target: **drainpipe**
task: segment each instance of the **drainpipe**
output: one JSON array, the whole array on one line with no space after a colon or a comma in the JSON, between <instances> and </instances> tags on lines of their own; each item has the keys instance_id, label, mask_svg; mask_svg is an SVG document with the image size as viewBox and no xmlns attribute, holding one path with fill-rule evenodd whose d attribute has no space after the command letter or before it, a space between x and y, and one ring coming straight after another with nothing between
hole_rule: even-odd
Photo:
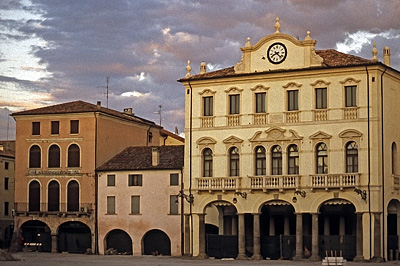
<instances>
[{"instance_id":1,"label":"drainpipe","mask_svg":"<svg viewBox=\"0 0 400 266\"><path fill-rule=\"evenodd\" d=\"M371 204L371 196L370 183L371 179L370 170L370 89L369 78L369 74L367 66L364 68L366 69L367 79L367 114L368 120L367 118L368 124L367 138L368 152L368 204L369 224L369 245L370 261L372 258L372 226L371 221L372 223Z\"/></svg>"},{"instance_id":2,"label":"drainpipe","mask_svg":"<svg viewBox=\"0 0 400 266\"><path fill-rule=\"evenodd\" d=\"M387 69L387 67L385 67L385 69L381 75L381 124L382 136L381 140L382 152L381 156L382 164L381 162L382 180L382 252L382 256L384 262L385 260L385 231L385 204L384 200L385 192L385 186L384 180L385 182L384 152L384 122L383 93L383 76L385 73Z\"/></svg>"}]
</instances>

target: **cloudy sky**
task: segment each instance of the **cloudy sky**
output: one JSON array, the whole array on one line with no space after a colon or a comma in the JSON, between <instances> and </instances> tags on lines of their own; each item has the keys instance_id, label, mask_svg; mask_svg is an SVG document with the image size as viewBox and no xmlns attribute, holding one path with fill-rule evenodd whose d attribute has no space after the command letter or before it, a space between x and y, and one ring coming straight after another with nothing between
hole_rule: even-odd
<instances>
[{"instance_id":1,"label":"cloudy sky","mask_svg":"<svg viewBox=\"0 0 400 266\"><path fill-rule=\"evenodd\" d=\"M0 139L15 139L15 121L8 115L13 112L76 100L81 100L93 103L101 101L103 106L107 106L106 81L108 76L108 107L121 111L127 107L132 107L135 114L158 123L160 118L157 112L161 104L162 126L171 131L177 127L179 132L183 132L184 108L184 88L177 80L185 76L187 59L192 61L192 74L199 73L200 61L206 61L209 71L235 65L241 58L240 47L244 46L248 36L253 44L263 37L274 32L275 17L280 17L281 32L303 39L309 29L313 39L317 40L317 49L333 49L371 59L372 41L377 42L378 56L382 61L382 50L385 45L390 46L392 67L400 70L400 0L204 0L200 1L166 0L0 0Z\"/></svg>"}]
</instances>

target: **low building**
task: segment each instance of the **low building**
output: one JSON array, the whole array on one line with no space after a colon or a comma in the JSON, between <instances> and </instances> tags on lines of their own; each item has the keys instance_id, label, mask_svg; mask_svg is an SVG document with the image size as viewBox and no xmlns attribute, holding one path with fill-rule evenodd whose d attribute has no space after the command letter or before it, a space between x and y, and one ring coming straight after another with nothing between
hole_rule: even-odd
<instances>
[{"instance_id":1,"label":"low building","mask_svg":"<svg viewBox=\"0 0 400 266\"><path fill-rule=\"evenodd\" d=\"M13 225L14 191L15 169L15 141L0 141L0 248L9 248L11 241L13 230Z\"/></svg>"},{"instance_id":2,"label":"low building","mask_svg":"<svg viewBox=\"0 0 400 266\"><path fill-rule=\"evenodd\" d=\"M189 61L186 77L179 80L185 87L185 158L184 193L194 196L194 205L186 208L185 253L197 256L286 259L321 258L331 249L349 260L387 259L389 254L399 250L400 220L400 160L398 154L400 123L399 111L400 72L390 66L390 48L383 47L383 62L378 61L378 51L374 44L371 48L373 58L367 59L329 49L319 51L309 31L302 40L281 32L280 22L277 18L274 32L253 43L248 39L241 51L241 61L234 66L219 70L207 72L205 63L200 64L200 74L192 75Z\"/></svg>"},{"instance_id":3,"label":"low building","mask_svg":"<svg viewBox=\"0 0 400 266\"><path fill-rule=\"evenodd\" d=\"M106 254L112 250L122 254L145 255L167 255L178 256L182 254L181 245L182 237L181 226L183 213L181 209L182 204L181 191L182 181L184 150L184 145L179 146L141 147L131 147L127 148L105 163L97 168L98 184L98 227L99 249L100 254Z\"/></svg>"}]
</instances>

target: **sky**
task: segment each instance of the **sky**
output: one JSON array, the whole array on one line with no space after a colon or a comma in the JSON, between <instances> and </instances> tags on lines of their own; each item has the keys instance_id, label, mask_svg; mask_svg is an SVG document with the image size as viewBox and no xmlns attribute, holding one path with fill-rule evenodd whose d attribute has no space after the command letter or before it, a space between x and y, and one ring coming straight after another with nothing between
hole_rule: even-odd
<instances>
[{"instance_id":1,"label":"sky","mask_svg":"<svg viewBox=\"0 0 400 266\"><path fill-rule=\"evenodd\" d=\"M391 48L391 66L400 71L400 0L205 0L199 1L167 0L0 0L0 140L15 140L15 123L10 113L71 101L80 100L95 104L100 100L103 106L121 111L125 108L132 108L135 114L159 124L161 107L161 124L165 129L182 134L184 130L184 87L177 80L185 76L187 61L191 60L192 74L199 74L200 62L207 62L207 72L233 66L241 60L241 49L249 36L253 45L265 36L275 32L275 19L279 16L281 27L279 31L303 40L309 30L313 39L317 41L316 50L331 49L371 59L372 42L376 41L379 61L383 61L382 52L384 45Z\"/></svg>"}]
</instances>

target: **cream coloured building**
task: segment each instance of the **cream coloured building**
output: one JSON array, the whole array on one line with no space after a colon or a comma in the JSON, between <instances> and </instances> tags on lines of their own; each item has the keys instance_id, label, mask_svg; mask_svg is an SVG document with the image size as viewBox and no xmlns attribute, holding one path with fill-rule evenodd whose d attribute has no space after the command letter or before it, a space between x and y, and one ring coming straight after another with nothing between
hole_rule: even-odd
<instances>
[{"instance_id":1,"label":"cream coloured building","mask_svg":"<svg viewBox=\"0 0 400 266\"><path fill-rule=\"evenodd\" d=\"M316 50L316 42L308 31L302 41L282 32L278 18L274 32L255 43L248 39L241 51L241 61L232 67L207 73L205 62L200 65L200 74L192 75L189 61L186 76L179 81L185 86L185 172L184 176L185 194L194 196L194 203L185 202L185 253L201 257L220 257L288 259L319 259L332 250L349 260L391 259L399 248L400 220L400 166L397 147L400 143L400 120L399 116L400 72L390 66L390 49L386 46L379 62L377 47L372 46L372 59L366 59L332 50Z\"/></svg>"}]
</instances>

